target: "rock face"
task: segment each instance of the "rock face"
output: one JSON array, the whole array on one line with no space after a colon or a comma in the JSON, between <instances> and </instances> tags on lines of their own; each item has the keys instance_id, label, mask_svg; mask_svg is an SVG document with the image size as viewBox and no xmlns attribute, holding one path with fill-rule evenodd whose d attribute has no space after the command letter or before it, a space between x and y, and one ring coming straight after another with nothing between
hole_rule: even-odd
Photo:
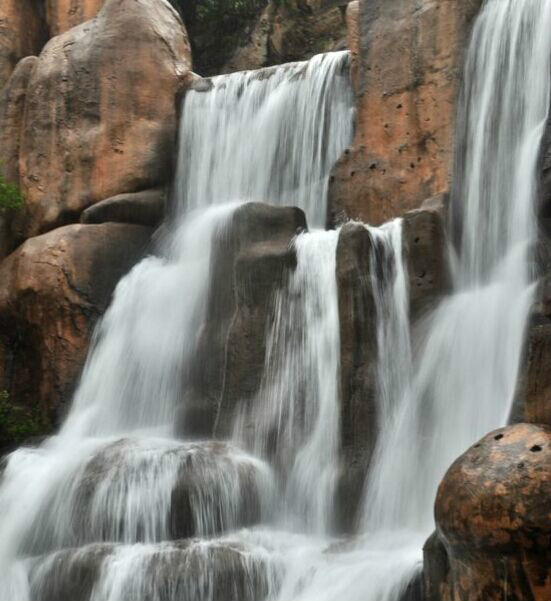
<instances>
[{"instance_id":1,"label":"rock face","mask_svg":"<svg viewBox=\"0 0 551 601\"><path fill-rule=\"evenodd\" d=\"M24 57L38 54L47 39L47 32L43 16L43 9L40 2L36 0L3 0L0 4L0 90L5 85L17 63Z\"/></svg>"},{"instance_id":2,"label":"rock face","mask_svg":"<svg viewBox=\"0 0 551 601\"><path fill-rule=\"evenodd\" d=\"M266 334L274 292L283 282L288 269L293 268L296 258L290 243L297 231L306 228L305 214L298 208L275 207L258 203L247 203L235 211L230 225L213 252L211 283L205 328L198 346L197 357L191 378L192 384L182 421L193 435L200 436L215 432L217 437L224 437L230 434L237 403L252 400L259 387L264 365Z\"/></svg>"},{"instance_id":3,"label":"rock face","mask_svg":"<svg viewBox=\"0 0 551 601\"><path fill-rule=\"evenodd\" d=\"M58 419L64 402L69 399L83 365L94 323L105 310L117 281L143 254L151 233L150 227L116 224L97 225L70 225L28 240L0 264L0 389L6 389L17 404L34 408L50 422Z\"/></svg>"},{"instance_id":4,"label":"rock face","mask_svg":"<svg viewBox=\"0 0 551 601\"><path fill-rule=\"evenodd\" d=\"M167 189L158 188L139 192L119 195L99 202L85 210L81 216L81 223L104 223L109 222L130 223L155 227L161 222L165 214L165 208L167 201Z\"/></svg>"},{"instance_id":5,"label":"rock face","mask_svg":"<svg viewBox=\"0 0 551 601\"><path fill-rule=\"evenodd\" d=\"M551 454L551 429L543 426L519 424L492 432L472 447L453 464L440 485L436 501L435 510L438 536L445 547L447 559L442 556L442 547L432 539L426 550L433 558L433 576L440 574L440 582L429 582L428 591L439 592L441 601L495 601L516 600L545 601L551 597Z\"/></svg>"},{"instance_id":6,"label":"rock face","mask_svg":"<svg viewBox=\"0 0 551 601\"><path fill-rule=\"evenodd\" d=\"M341 478L338 520L342 529L351 531L366 472L376 440L377 424L376 394L377 342L377 330L375 300L372 279L373 260L378 252L377 245L365 226L350 222L342 227L337 248L337 276L341 348L342 447L345 467ZM408 272L410 293L410 314L413 324L449 290L450 277L445 257L446 240L441 212L432 209L412 211L404 215L402 229L404 265Z\"/></svg>"},{"instance_id":7,"label":"rock face","mask_svg":"<svg viewBox=\"0 0 551 601\"><path fill-rule=\"evenodd\" d=\"M96 16L106 0L79 0L76 2L73 0L46 0L46 19L50 35L52 37L56 36Z\"/></svg>"},{"instance_id":8,"label":"rock face","mask_svg":"<svg viewBox=\"0 0 551 601\"><path fill-rule=\"evenodd\" d=\"M423 200L448 190L453 158L453 143L455 108L465 49L473 20L481 5L481 0L435 2L428 0L414 3L409 0L373 0L369 2L352 3L348 13L351 50L354 60L353 74L358 100L358 123L354 145L336 165L329 191L331 221L346 218L358 219L376 225L420 206Z\"/></svg>"},{"instance_id":9,"label":"rock face","mask_svg":"<svg viewBox=\"0 0 551 601\"><path fill-rule=\"evenodd\" d=\"M0 93L0 144L1 154L0 173L7 181L17 184L19 180L19 153L27 88L31 73L37 61L37 57L27 57L19 62L12 75ZM0 260L13 249L19 238L17 216L13 214L4 214L0 213Z\"/></svg>"},{"instance_id":10,"label":"rock face","mask_svg":"<svg viewBox=\"0 0 551 601\"><path fill-rule=\"evenodd\" d=\"M175 95L189 71L191 63L187 34L178 14L166 0L151 2L143 0L107 0L97 17L50 40L42 52L33 70L28 87L20 155L21 185L28 209L26 236L35 235L64 223L77 220L81 210L99 201L119 194L138 191L158 186L170 176L173 144L176 125Z\"/></svg>"}]
</instances>

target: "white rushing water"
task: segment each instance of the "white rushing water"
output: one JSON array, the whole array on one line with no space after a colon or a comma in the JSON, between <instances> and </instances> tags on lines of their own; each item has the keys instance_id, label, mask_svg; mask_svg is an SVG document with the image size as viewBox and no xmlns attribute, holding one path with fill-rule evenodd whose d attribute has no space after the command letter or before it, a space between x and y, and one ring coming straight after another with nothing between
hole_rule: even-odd
<instances>
[{"instance_id":1,"label":"white rushing water","mask_svg":"<svg viewBox=\"0 0 551 601\"><path fill-rule=\"evenodd\" d=\"M377 441L365 488L361 518L354 540L332 539L335 494L340 467L340 337L336 267L339 232L307 231L295 237L296 266L274 298L263 377L256 399L239 409L232 441L177 440L174 426L205 323L211 286L213 247L231 224L235 209L247 200L302 207L314 227L325 225L327 180L332 166L351 139L353 127L352 95L347 74L348 54L336 53L278 68L213 78L185 96L176 182L177 204L158 253L139 264L118 284L111 307L99 325L72 408L59 434L35 449L21 449L9 456L0 487L0 601L47 601L69 597L73 601L325 601L398 601L420 568L422 545L434 527L432 509L437 486L449 464L480 436L506 421L516 386L523 337L533 292L528 256L535 236L536 169L540 144L548 114L551 61L551 0L487 0L475 26L466 64L458 123L458 150L450 229L458 245L451 258L454 288L423 325L422 345L413 352L410 336L408 277L400 219L375 229L367 226L372 242L369 284L375 301Z\"/></svg>"},{"instance_id":2,"label":"white rushing water","mask_svg":"<svg viewBox=\"0 0 551 601\"><path fill-rule=\"evenodd\" d=\"M349 54L341 52L278 68L213 78L208 92L188 91L182 111L181 140L175 184L175 210L155 255L142 260L117 286L112 303L98 326L72 407L59 433L36 449L21 449L9 456L0 488L0 601L38 601L69 596L76 601L132 601L139 598L163 601L215 601L223 593L229 601L252 601L277 594L280 571L279 546L270 543L276 534L236 532L228 538L225 534L250 523L281 521L288 508L296 522L309 518L321 530L330 510L336 472L338 424L338 321L335 275L336 232L307 233L296 240L297 269L289 275L288 290L282 291L277 319L284 331L292 321L307 340L294 339L294 359L307 373L295 371L292 404L301 417L300 432L287 453L293 464L284 478L275 479L267 457L258 458L229 443L176 440L175 426L205 323L211 290L213 245L223 240L236 208L248 200L303 207L313 225L325 224L327 183L331 167L351 140L354 116L352 91L348 78ZM283 353L273 332L273 354ZM192 542L166 542L194 536L202 538Z\"/></svg>"}]
</instances>

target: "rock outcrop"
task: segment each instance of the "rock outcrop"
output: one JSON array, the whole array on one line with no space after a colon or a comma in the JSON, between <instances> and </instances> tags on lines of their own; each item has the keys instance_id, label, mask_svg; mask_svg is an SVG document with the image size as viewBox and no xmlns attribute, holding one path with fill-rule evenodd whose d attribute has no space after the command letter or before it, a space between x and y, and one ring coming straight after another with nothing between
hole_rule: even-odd
<instances>
[{"instance_id":1,"label":"rock outcrop","mask_svg":"<svg viewBox=\"0 0 551 601\"><path fill-rule=\"evenodd\" d=\"M27 91L20 152L20 178L27 209L26 236L32 236L68 222L77 221L82 210L97 202L116 195L148 189L164 183L170 176L176 124L175 96L189 72L191 59L186 31L178 14L166 0L107 0L97 17L51 39L42 52L32 72Z\"/></svg>"},{"instance_id":2,"label":"rock outcrop","mask_svg":"<svg viewBox=\"0 0 551 601\"><path fill-rule=\"evenodd\" d=\"M213 251L211 283L207 312L206 326L202 334L191 379L192 383L181 422L186 425L189 434L200 436L215 432L219 438L230 434L237 403L251 401L258 390L264 366L266 334L274 291L283 284L285 273L295 265L295 253L291 246L292 239L298 231L306 227L305 215L300 209L289 207L276 207L258 203L247 203L235 211L230 224Z\"/></svg>"},{"instance_id":3,"label":"rock outcrop","mask_svg":"<svg viewBox=\"0 0 551 601\"><path fill-rule=\"evenodd\" d=\"M5 84L18 62L25 57L38 54L47 39L47 30L44 18L44 12L40 2L33 0L3 0L0 4L0 91Z\"/></svg>"},{"instance_id":4,"label":"rock outcrop","mask_svg":"<svg viewBox=\"0 0 551 601\"><path fill-rule=\"evenodd\" d=\"M50 36L51 37L57 36L74 27L96 16L102 7L106 0L76 0L46 0L46 19Z\"/></svg>"},{"instance_id":5,"label":"rock outcrop","mask_svg":"<svg viewBox=\"0 0 551 601\"><path fill-rule=\"evenodd\" d=\"M37 57L26 57L19 62L10 78L0 93L0 174L9 182L17 185L19 181L19 159L20 141L22 134L24 111L27 88L31 73L37 61ZM12 212L0 212L0 260L12 250L22 235L18 231L18 215Z\"/></svg>"},{"instance_id":6,"label":"rock outcrop","mask_svg":"<svg viewBox=\"0 0 551 601\"><path fill-rule=\"evenodd\" d=\"M369 2L352 3L348 10L349 40L354 61L352 72L358 99L358 123L354 144L335 166L329 190L330 220L357 219L376 225L420 206L423 200L448 191L453 161L455 108L466 45L473 21L481 5L481 0L435 2L428 0L414 3L409 0L373 0Z\"/></svg>"},{"instance_id":7,"label":"rock outcrop","mask_svg":"<svg viewBox=\"0 0 551 601\"><path fill-rule=\"evenodd\" d=\"M425 585L428 601L498 601L513 600L546 601L551 595L551 455L551 428L526 424L517 424L491 433L474 445L452 465L439 487L435 508L438 541L433 535L426 545Z\"/></svg>"},{"instance_id":8,"label":"rock outcrop","mask_svg":"<svg viewBox=\"0 0 551 601\"><path fill-rule=\"evenodd\" d=\"M105 224L101 225L70 225L28 240L0 264L0 389L8 392L12 401L18 405L33 408L49 423L56 422L61 415L64 403L69 400L84 362L93 326L106 309L116 283L142 255L149 241L151 229L136 225ZM11 441L2 441L5 447Z\"/></svg>"}]
</instances>

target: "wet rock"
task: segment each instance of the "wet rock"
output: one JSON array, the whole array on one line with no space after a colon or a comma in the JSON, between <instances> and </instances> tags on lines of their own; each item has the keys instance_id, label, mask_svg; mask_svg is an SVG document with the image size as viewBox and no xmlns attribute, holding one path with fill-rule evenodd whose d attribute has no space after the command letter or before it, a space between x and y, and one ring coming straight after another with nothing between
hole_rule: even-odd
<instances>
[{"instance_id":1,"label":"wet rock","mask_svg":"<svg viewBox=\"0 0 551 601\"><path fill-rule=\"evenodd\" d=\"M102 7L106 0L79 0L76 2L73 0L46 0L46 19L50 36L51 37L57 36L74 27L96 16Z\"/></svg>"},{"instance_id":2,"label":"wet rock","mask_svg":"<svg viewBox=\"0 0 551 601\"><path fill-rule=\"evenodd\" d=\"M77 221L82 210L95 203L118 194L144 190L161 185L170 178L176 123L175 95L189 72L191 59L187 34L178 14L166 0L139 2L132 0L107 0L96 18L86 22L50 40L40 55L31 76L27 92L20 156L21 183L27 206L26 235L34 235L71 221Z\"/></svg>"},{"instance_id":3,"label":"wet rock","mask_svg":"<svg viewBox=\"0 0 551 601\"><path fill-rule=\"evenodd\" d=\"M97 319L105 311L116 283L143 254L151 233L150 228L134 225L104 224L100 225L70 225L28 240L0 264L0 388L9 391L11 402L36 409L55 421L60 415L64 403L70 398L84 361L93 327Z\"/></svg>"},{"instance_id":4,"label":"wet rock","mask_svg":"<svg viewBox=\"0 0 551 601\"><path fill-rule=\"evenodd\" d=\"M438 535L446 547L450 566L445 585L439 584L442 600L467 601L494 601L515 600L546 601L551 593L551 485L551 431L549 427L526 424L518 424L492 432L474 445L451 466L439 487L435 508Z\"/></svg>"},{"instance_id":5,"label":"wet rock","mask_svg":"<svg viewBox=\"0 0 551 601\"><path fill-rule=\"evenodd\" d=\"M0 90L5 85L18 62L25 57L38 54L47 39L47 30L43 10L40 3L33 0L3 0L0 4Z\"/></svg>"},{"instance_id":6,"label":"wet rock","mask_svg":"<svg viewBox=\"0 0 551 601\"><path fill-rule=\"evenodd\" d=\"M420 206L423 200L448 190L452 167L455 111L466 45L474 19L481 5L481 0L470 0L462 2L434 2L427 0L416 3L406 0L374 0L350 7L348 16L353 67L352 71L358 99L357 131L353 147L338 163L333 174L336 182L329 189L330 212L333 216L357 219L377 225Z\"/></svg>"},{"instance_id":7,"label":"wet rock","mask_svg":"<svg viewBox=\"0 0 551 601\"><path fill-rule=\"evenodd\" d=\"M160 224L164 216L167 200L167 191L164 187L140 192L119 195L99 202L86 209L81 216L81 222L90 224L111 222L128 223L155 227Z\"/></svg>"},{"instance_id":8,"label":"wet rock","mask_svg":"<svg viewBox=\"0 0 551 601\"><path fill-rule=\"evenodd\" d=\"M11 183L19 186L19 158L20 140L22 132L26 93L29 79L38 58L29 56L18 63L10 78L0 93L0 174ZM0 211L0 259L9 253L15 246L19 240L21 235L18 231L18 224L17 215L12 212L6 213Z\"/></svg>"},{"instance_id":9,"label":"wet rock","mask_svg":"<svg viewBox=\"0 0 551 601\"><path fill-rule=\"evenodd\" d=\"M183 409L181 423L185 425L187 435L203 436L215 432L218 437L224 437L230 433L237 404L250 402L259 389L264 363L267 325L271 315L273 293L283 282L288 269L293 268L296 260L291 242L296 233L306 227L305 215L300 209L288 207L276 207L258 203L247 203L236 210L226 231L219 240L213 253L211 283L205 328L201 336L191 377L191 387Z\"/></svg>"},{"instance_id":10,"label":"wet rock","mask_svg":"<svg viewBox=\"0 0 551 601\"><path fill-rule=\"evenodd\" d=\"M368 230L361 224L347 224L341 229L337 250L337 281L339 304L341 351L341 396L342 404L341 425L342 445L345 469L341 476L338 494L338 522L340 530L353 531L356 514L362 494L364 480L376 439L375 373L376 365L376 324L374 296L370 278L372 258L375 248Z\"/></svg>"},{"instance_id":11,"label":"wet rock","mask_svg":"<svg viewBox=\"0 0 551 601\"><path fill-rule=\"evenodd\" d=\"M113 587L122 594L124 599L139 599L145 601L167 600L192 601L199 599L206 601L254 601L265 598L273 591L277 583L279 569L276 561L264 554L259 554L254 547L238 540L195 541L187 540L169 544L141 547L106 544L66 550L34 560L30 571L31 591L31 601L87 601L99 594L106 598L113 593Z\"/></svg>"}]
</instances>

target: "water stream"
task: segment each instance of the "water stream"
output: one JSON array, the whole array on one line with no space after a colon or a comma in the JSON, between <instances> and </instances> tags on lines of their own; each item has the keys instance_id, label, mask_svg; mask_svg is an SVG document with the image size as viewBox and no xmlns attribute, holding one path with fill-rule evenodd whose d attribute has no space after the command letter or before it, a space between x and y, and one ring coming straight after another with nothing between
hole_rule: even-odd
<instances>
[{"instance_id":1,"label":"water stream","mask_svg":"<svg viewBox=\"0 0 551 601\"><path fill-rule=\"evenodd\" d=\"M263 377L253 405L237 409L232 441L180 440L174 427L205 320L211 286L213 245L231 225L236 208L249 201L302 207L312 228L323 228L326 215L325 197L330 169L352 138L354 113L347 52L322 55L304 63L213 78L186 95L182 114L174 209L154 256L146 258L119 283L110 307L98 327L72 408L59 433L37 448L16 450L8 459L0 487L0 601L265 601L396 601L419 571L422 545L433 529L432 509L436 488L447 467L471 442L506 420L515 391L524 332L534 290L528 255L535 237L536 168L540 144L548 114L551 65L551 0L487 0L475 26L466 64L458 121L458 151L449 227L456 243L450 257L455 288L424 323L422 346L413 353L410 330L407 259L400 218L377 229L366 225L374 247L369 277L376 308L378 435L354 538L336 539L333 526L336 483L340 467L340 338L336 266L339 231L310 230L294 237L295 265L274 297Z\"/></svg>"}]
</instances>

